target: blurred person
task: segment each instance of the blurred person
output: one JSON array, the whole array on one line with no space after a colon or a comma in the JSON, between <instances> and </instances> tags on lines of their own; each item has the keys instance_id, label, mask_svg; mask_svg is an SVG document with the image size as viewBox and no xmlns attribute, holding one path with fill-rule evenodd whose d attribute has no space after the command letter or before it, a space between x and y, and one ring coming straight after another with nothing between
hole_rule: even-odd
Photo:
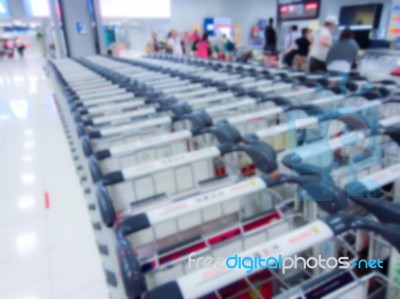
<instances>
[{"instance_id":1,"label":"blurred person","mask_svg":"<svg viewBox=\"0 0 400 299\"><path fill-rule=\"evenodd\" d=\"M1 39L0 40L0 58L4 56L6 53L6 49L5 40Z\"/></svg>"},{"instance_id":2,"label":"blurred person","mask_svg":"<svg viewBox=\"0 0 400 299\"><path fill-rule=\"evenodd\" d=\"M194 44L194 42L198 42L201 38L200 34L199 34L198 30L195 29L192 34L191 36L190 34L190 39Z\"/></svg>"},{"instance_id":3,"label":"blurred person","mask_svg":"<svg viewBox=\"0 0 400 299\"><path fill-rule=\"evenodd\" d=\"M115 42L114 42L110 44L107 50L107 54L112 57L116 57L118 52L118 44Z\"/></svg>"},{"instance_id":4,"label":"blurred person","mask_svg":"<svg viewBox=\"0 0 400 299\"><path fill-rule=\"evenodd\" d=\"M185 31L183 35L182 42L183 50L185 54L189 54L191 51L191 40L189 32Z\"/></svg>"},{"instance_id":5,"label":"blurred person","mask_svg":"<svg viewBox=\"0 0 400 299\"><path fill-rule=\"evenodd\" d=\"M308 58L311 43L310 40L310 30L307 28L303 28L301 31L301 37L296 40L295 42L296 46L295 55L292 66L295 69L306 69L307 61L307 56Z\"/></svg>"},{"instance_id":6,"label":"blurred person","mask_svg":"<svg viewBox=\"0 0 400 299\"><path fill-rule=\"evenodd\" d=\"M291 28L290 32L286 35L284 43L284 54L283 61L286 65L291 66L292 66L293 61L296 54L296 46L295 42L300 36L297 25L292 25Z\"/></svg>"},{"instance_id":7,"label":"blurred person","mask_svg":"<svg viewBox=\"0 0 400 299\"><path fill-rule=\"evenodd\" d=\"M160 44L159 42L157 33L153 32L151 37L152 39L151 44L152 42L152 46L153 52L155 52L156 53L160 51Z\"/></svg>"},{"instance_id":8,"label":"blurred person","mask_svg":"<svg viewBox=\"0 0 400 299\"><path fill-rule=\"evenodd\" d=\"M181 39L180 37L180 40L182 48L183 55L186 55L187 54L186 47L188 43L188 40L186 40L186 37L184 33Z\"/></svg>"},{"instance_id":9,"label":"blurred person","mask_svg":"<svg viewBox=\"0 0 400 299\"><path fill-rule=\"evenodd\" d=\"M224 51L226 58L226 60L230 61L234 59L233 58L235 54L236 50L236 46L235 43L224 34L223 36L224 40Z\"/></svg>"},{"instance_id":10,"label":"blurred person","mask_svg":"<svg viewBox=\"0 0 400 299\"><path fill-rule=\"evenodd\" d=\"M196 44L196 57L203 58L207 58L211 57L212 53L212 47L208 39L208 33L206 32L204 32L202 37L200 41Z\"/></svg>"},{"instance_id":11,"label":"blurred person","mask_svg":"<svg viewBox=\"0 0 400 299\"><path fill-rule=\"evenodd\" d=\"M265 29L265 33L264 31L265 37L265 45L264 49L265 51L274 52L276 51L277 39L276 31L275 30L273 26L273 18L271 18L270 17L268 26Z\"/></svg>"},{"instance_id":12,"label":"blurred person","mask_svg":"<svg viewBox=\"0 0 400 299\"><path fill-rule=\"evenodd\" d=\"M190 40L190 36L189 32L185 31L183 35L183 39L188 40Z\"/></svg>"},{"instance_id":13,"label":"blurred person","mask_svg":"<svg viewBox=\"0 0 400 299\"><path fill-rule=\"evenodd\" d=\"M161 48L160 43L159 43L157 34L154 32L152 32L151 37L151 41L147 44L146 49L146 53L157 53L159 52Z\"/></svg>"},{"instance_id":14,"label":"blurred person","mask_svg":"<svg viewBox=\"0 0 400 299\"><path fill-rule=\"evenodd\" d=\"M167 42L167 51L172 54L178 56L182 56L183 54L182 44L180 39L176 30L172 30L169 34L169 36Z\"/></svg>"},{"instance_id":15,"label":"blurred person","mask_svg":"<svg viewBox=\"0 0 400 299\"><path fill-rule=\"evenodd\" d=\"M218 38L216 43L214 46L214 51L215 51L217 55L217 59L222 60L226 60L225 51L225 49L226 35L224 34Z\"/></svg>"},{"instance_id":16,"label":"blurred person","mask_svg":"<svg viewBox=\"0 0 400 299\"><path fill-rule=\"evenodd\" d=\"M246 51L240 55L239 56L237 59L238 62L243 62L245 63L252 59L254 56L253 52L252 50L248 50Z\"/></svg>"},{"instance_id":17,"label":"blurred person","mask_svg":"<svg viewBox=\"0 0 400 299\"><path fill-rule=\"evenodd\" d=\"M165 48L166 53L171 54L172 54L172 46L171 48L168 44L168 41L171 39L172 31L169 31L166 37L166 41Z\"/></svg>"},{"instance_id":18,"label":"blurred person","mask_svg":"<svg viewBox=\"0 0 400 299\"><path fill-rule=\"evenodd\" d=\"M191 50L192 52L196 52L195 48L197 44L201 39L201 37L198 31L195 29L191 35L190 34L189 39L191 43Z\"/></svg>"},{"instance_id":19,"label":"blurred person","mask_svg":"<svg viewBox=\"0 0 400 299\"><path fill-rule=\"evenodd\" d=\"M49 53L51 58L53 59L57 58L57 54L55 44L53 44L53 43L49 45ZM108 51L110 50L107 50L107 54L111 56Z\"/></svg>"},{"instance_id":20,"label":"blurred person","mask_svg":"<svg viewBox=\"0 0 400 299\"><path fill-rule=\"evenodd\" d=\"M359 47L356 41L354 40L352 31L347 28L342 31L339 39L330 49L327 56L327 65L328 71L338 74L346 74L350 73L352 67L356 62L359 50Z\"/></svg>"},{"instance_id":21,"label":"blurred person","mask_svg":"<svg viewBox=\"0 0 400 299\"><path fill-rule=\"evenodd\" d=\"M26 46L21 38L16 38L15 41L15 46L20 57L22 58L24 57L24 53L26 48Z\"/></svg>"},{"instance_id":22,"label":"blurred person","mask_svg":"<svg viewBox=\"0 0 400 299\"><path fill-rule=\"evenodd\" d=\"M7 39L5 43L6 51L7 55L9 58L13 58L14 56L15 44L14 40L10 39Z\"/></svg>"},{"instance_id":23,"label":"blurred person","mask_svg":"<svg viewBox=\"0 0 400 299\"><path fill-rule=\"evenodd\" d=\"M313 36L313 40L311 49L310 53L309 68L310 72L325 71L327 70L326 63L327 56L329 50L332 45L332 31L337 27L338 21L336 16L328 16L325 21L323 26L316 30Z\"/></svg>"}]
</instances>

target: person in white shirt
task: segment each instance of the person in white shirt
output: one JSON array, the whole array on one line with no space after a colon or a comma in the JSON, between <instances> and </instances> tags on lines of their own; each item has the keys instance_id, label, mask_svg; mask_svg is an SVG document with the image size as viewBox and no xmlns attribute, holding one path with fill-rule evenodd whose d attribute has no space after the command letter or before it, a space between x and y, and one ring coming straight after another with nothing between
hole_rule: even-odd
<instances>
[{"instance_id":1,"label":"person in white shirt","mask_svg":"<svg viewBox=\"0 0 400 299\"><path fill-rule=\"evenodd\" d=\"M174 55L178 56L182 56L183 55L183 51L182 44L180 38L179 38L176 30L172 30L170 34L170 36L167 41L167 47L170 52Z\"/></svg>"},{"instance_id":2,"label":"person in white shirt","mask_svg":"<svg viewBox=\"0 0 400 299\"><path fill-rule=\"evenodd\" d=\"M338 21L336 16L328 16L325 21L324 26L316 30L313 39L312 47L310 53L309 70L310 72L325 71L327 70L326 65L327 56L330 48L332 45L332 31L337 27Z\"/></svg>"}]
</instances>

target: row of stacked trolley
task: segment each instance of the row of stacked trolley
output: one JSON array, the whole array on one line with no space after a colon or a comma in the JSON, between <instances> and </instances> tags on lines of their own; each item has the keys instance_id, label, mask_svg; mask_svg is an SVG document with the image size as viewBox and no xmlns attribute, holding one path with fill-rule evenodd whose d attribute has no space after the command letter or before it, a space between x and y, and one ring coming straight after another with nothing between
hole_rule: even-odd
<instances>
[{"instance_id":1,"label":"row of stacked trolley","mask_svg":"<svg viewBox=\"0 0 400 299\"><path fill-rule=\"evenodd\" d=\"M133 59L114 59L102 56L93 56L80 59L59 59L48 62L49 74L53 80L58 109L87 202L111 298L247 298L400 298L400 150L400 89L391 80L372 82L360 76L347 77L320 73L315 74L248 64L157 55ZM383 267L299 267L284 271L274 266L249 270L229 267L225 264L213 265L198 263L194 266L189 259L264 256L278 256L283 257L301 257L346 258L352 266L362 259L383 261Z\"/></svg>"}]
</instances>

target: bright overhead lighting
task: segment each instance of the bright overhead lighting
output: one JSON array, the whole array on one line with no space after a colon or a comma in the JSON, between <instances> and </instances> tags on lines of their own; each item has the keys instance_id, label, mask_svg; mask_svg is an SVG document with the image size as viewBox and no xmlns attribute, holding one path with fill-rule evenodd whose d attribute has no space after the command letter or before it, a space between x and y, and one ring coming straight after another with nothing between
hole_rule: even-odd
<instances>
[{"instance_id":1,"label":"bright overhead lighting","mask_svg":"<svg viewBox=\"0 0 400 299\"><path fill-rule=\"evenodd\" d=\"M21 159L22 162L31 162L33 159L33 157L31 156L23 156Z\"/></svg>"},{"instance_id":2,"label":"bright overhead lighting","mask_svg":"<svg viewBox=\"0 0 400 299\"><path fill-rule=\"evenodd\" d=\"M21 178L22 182L26 184L30 184L35 182L35 176L31 174L25 174L27 175L22 175Z\"/></svg>"},{"instance_id":3,"label":"bright overhead lighting","mask_svg":"<svg viewBox=\"0 0 400 299\"><path fill-rule=\"evenodd\" d=\"M31 129L27 129L24 131L25 135L32 135L33 134L33 130Z\"/></svg>"},{"instance_id":4,"label":"bright overhead lighting","mask_svg":"<svg viewBox=\"0 0 400 299\"><path fill-rule=\"evenodd\" d=\"M28 148L33 148L34 146L34 142L25 142L24 145L25 148L30 149Z\"/></svg>"},{"instance_id":5,"label":"bright overhead lighting","mask_svg":"<svg viewBox=\"0 0 400 299\"><path fill-rule=\"evenodd\" d=\"M23 210L31 208L35 206L35 200L33 196L31 195L25 195L27 196L23 196L18 199L18 205L19 209L23 209Z\"/></svg>"},{"instance_id":6,"label":"bright overhead lighting","mask_svg":"<svg viewBox=\"0 0 400 299\"><path fill-rule=\"evenodd\" d=\"M35 233L28 233L17 236L16 241L16 245L19 252L23 255L29 254L30 252L34 251L37 247L37 237Z\"/></svg>"}]
</instances>

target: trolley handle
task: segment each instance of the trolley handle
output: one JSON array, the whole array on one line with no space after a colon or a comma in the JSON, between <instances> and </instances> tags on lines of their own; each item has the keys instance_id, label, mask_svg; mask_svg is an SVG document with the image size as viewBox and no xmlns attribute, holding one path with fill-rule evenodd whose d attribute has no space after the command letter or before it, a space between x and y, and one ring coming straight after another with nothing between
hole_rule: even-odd
<instances>
[{"instance_id":1,"label":"trolley handle","mask_svg":"<svg viewBox=\"0 0 400 299\"><path fill-rule=\"evenodd\" d=\"M387 178L381 185L379 182L366 178L360 181L356 181L349 184L343 190L336 187L330 175L318 167L306 164L298 164L293 168L300 176L291 176L285 175L278 178L268 177L264 179L268 187L284 183L297 183L302 189L307 191L308 195L315 201L320 208L329 213L333 214L342 210L348 206L347 198L364 207L378 218L381 222L388 223L396 223L400 224L400 204L393 203L380 199L365 198L372 190L362 182L367 182L371 180L376 190L388 182ZM391 173L399 174L400 168L400 163L373 175L388 178ZM392 180L398 178L398 175L393 175Z\"/></svg>"},{"instance_id":2,"label":"trolley handle","mask_svg":"<svg viewBox=\"0 0 400 299\"><path fill-rule=\"evenodd\" d=\"M308 116L310 116L318 118L320 121L323 120L329 119L329 115L328 112L324 111L322 108L312 104L307 104L303 105L300 105L292 106L288 109L289 111L300 110L304 111Z\"/></svg>"},{"instance_id":3,"label":"trolley handle","mask_svg":"<svg viewBox=\"0 0 400 299\"><path fill-rule=\"evenodd\" d=\"M236 144L242 140L242 138L240 132L233 126L228 122L224 120L221 121L212 126L206 127L200 132L203 134L210 134L212 135L218 140L219 144Z\"/></svg>"},{"instance_id":4,"label":"trolley handle","mask_svg":"<svg viewBox=\"0 0 400 299\"><path fill-rule=\"evenodd\" d=\"M265 174L273 173L278 167L277 162L277 158L275 150L268 144L264 142L255 139L251 140L250 138L246 138L244 143L238 144L233 146L232 151L242 151L246 153L250 158L259 171Z\"/></svg>"},{"instance_id":5,"label":"trolley handle","mask_svg":"<svg viewBox=\"0 0 400 299\"><path fill-rule=\"evenodd\" d=\"M277 106L281 107L284 111L289 110L293 105L288 98L279 96L265 96L263 93L262 96L258 98L257 102L259 103L272 102Z\"/></svg>"},{"instance_id":6,"label":"trolley handle","mask_svg":"<svg viewBox=\"0 0 400 299\"><path fill-rule=\"evenodd\" d=\"M398 97L394 97L396 98L390 98L384 102L384 104L389 103L400 103L400 98Z\"/></svg>"},{"instance_id":7,"label":"trolley handle","mask_svg":"<svg viewBox=\"0 0 400 299\"><path fill-rule=\"evenodd\" d=\"M388 135L397 145L400 145L400 124L396 124L396 125L389 127L388 127L383 130L384 134Z\"/></svg>"},{"instance_id":8,"label":"trolley handle","mask_svg":"<svg viewBox=\"0 0 400 299\"><path fill-rule=\"evenodd\" d=\"M310 164L303 163L294 164L292 169L299 175L288 175L274 174L263 178L268 187L272 187L286 183L296 184L303 190L307 191L307 193L321 209L331 214L334 214L346 208L348 205L346 193L342 190L336 187L329 173L321 168Z\"/></svg>"},{"instance_id":9,"label":"trolley handle","mask_svg":"<svg viewBox=\"0 0 400 299\"><path fill-rule=\"evenodd\" d=\"M202 133L203 129L212 126L213 122L213 121L210 115L204 110L199 110L188 114L184 114L179 120L186 120L190 121L192 129L192 132L194 136Z\"/></svg>"},{"instance_id":10,"label":"trolley handle","mask_svg":"<svg viewBox=\"0 0 400 299\"><path fill-rule=\"evenodd\" d=\"M354 202L364 207L376 217L380 222L385 223L393 223L400 224L400 204L388 201L380 198L362 197L351 195L348 194L350 199Z\"/></svg>"},{"instance_id":11,"label":"trolley handle","mask_svg":"<svg viewBox=\"0 0 400 299\"><path fill-rule=\"evenodd\" d=\"M329 216L324 220L330 227L336 236L352 229L365 229L376 233L380 235L399 251L400 251L400 225L392 223L384 223L384 224L369 220L361 217L356 217L342 214L340 215Z\"/></svg>"},{"instance_id":12,"label":"trolley handle","mask_svg":"<svg viewBox=\"0 0 400 299\"><path fill-rule=\"evenodd\" d=\"M120 227L117 233L117 239L116 241L117 245L118 259L121 271L121 274L125 290L129 298L140 298L147 290L146 281L141 268L140 264L131 248L129 242L126 238L121 236L120 234L124 234L124 230L126 230L126 227Z\"/></svg>"}]
</instances>

